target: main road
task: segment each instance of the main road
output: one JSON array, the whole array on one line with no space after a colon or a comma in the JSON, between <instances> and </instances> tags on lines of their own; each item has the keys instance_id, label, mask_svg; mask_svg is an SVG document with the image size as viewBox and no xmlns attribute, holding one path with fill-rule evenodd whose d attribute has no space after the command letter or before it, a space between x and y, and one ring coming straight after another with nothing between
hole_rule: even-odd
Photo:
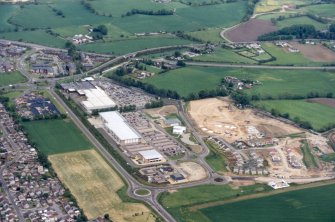
<instances>
[{"instance_id":1,"label":"main road","mask_svg":"<svg viewBox=\"0 0 335 222\"><path fill-rule=\"evenodd\" d=\"M186 65L193 66L216 67L222 67L241 68L260 69L265 69L292 70L335 70L335 66L284 66L264 65L257 65L237 64L224 63L204 62L186 62L185 61Z\"/></svg>"}]
</instances>

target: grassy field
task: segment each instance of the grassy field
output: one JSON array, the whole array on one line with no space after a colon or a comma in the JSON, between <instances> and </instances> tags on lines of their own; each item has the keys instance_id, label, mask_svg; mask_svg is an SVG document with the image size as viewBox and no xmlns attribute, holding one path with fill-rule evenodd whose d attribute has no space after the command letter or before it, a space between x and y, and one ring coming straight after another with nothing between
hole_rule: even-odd
<instances>
[{"instance_id":1,"label":"grassy field","mask_svg":"<svg viewBox=\"0 0 335 222\"><path fill-rule=\"evenodd\" d=\"M321 30L325 29L327 28L327 24L324 24L316 21L312 19L305 16L301 16L303 17L287 18L285 19L277 22L276 26L281 29L281 28L288 27L294 25L300 24L309 25L313 25L316 29Z\"/></svg>"},{"instance_id":2,"label":"grassy field","mask_svg":"<svg viewBox=\"0 0 335 222\"><path fill-rule=\"evenodd\" d=\"M212 143L210 142L206 142L207 145L210 150L209 156L208 154L205 159L208 164L210 165L213 170L219 173L222 173L227 172L226 164L226 160L223 154L219 153L216 146Z\"/></svg>"},{"instance_id":3,"label":"grassy field","mask_svg":"<svg viewBox=\"0 0 335 222\"><path fill-rule=\"evenodd\" d=\"M253 60L240 55L232 50L223 48L218 48L220 49L216 49L214 53L208 54L203 55L193 58L195 61L212 62L220 62L235 63L239 63L252 64L257 62Z\"/></svg>"},{"instance_id":4,"label":"grassy field","mask_svg":"<svg viewBox=\"0 0 335 222\"><path fill-rule=\"evenodd\" d=\"M43 30L37 30L35 31L24 31L14 32L4 33L0 33L0 37L6 39L17 41L21 41L49 46L55 47L62 48L65 46L66 40L51 35L47 33Z\"/></svg>"},{"instance_id":5,"label":"grassy field","mask_svg":"<svg viewBox=\"0 0 335 222\"><path fill-rule=\"evenodd\" d=\"M308 102L304 100L268 100L264 101L253 102L258 107L269 111L273 109L277 110L280 114L288 113L290 119L295 120L293 119L298 118L303 121L308 121L312 126L315 130L320 130L327 126L331 124L335 124L335 112L334 108L321 104Z\"/></svg>"},{"instance_id":6,"label":"grassy field","mask_svg":"<svg viewBox=\"0 0 335 222\"><path fill-rule=\"evenodd\" d=\"M319 4L317 5L313 5L301 8L302 10L319 16L328 17L335 17L334 10L335 12L335 4Z\"/></svg>"},{"instance_id":7,"label":"grassy field","mask_svg":"<svg viewBox=\"0 0 335 222\"><path fill-rule=\"evenodd\" d=\"M19 9L19 6L13 5L1 5L0 10L0 31L9 31L14 29L15 28L12 24L8 23L8 21L13 14Z\"/></svg>"},{"instance_id":8,"label":"grassy field","mask_svg":"<svg viewBox=\"0 0 335 222\"><path fill-rule=\"evenodd\" d=\"M216 201L234 198L238 196L246 195L250 194L269 190L269 186L263 185L258 184L256 185L249 186L238 188L232 188L228 185L204 185L188 188L179 189L178 191L170 193L167 192L162 194L159 198L159 202L172 214L177 221L182 222L188 222L197 221L202 222L209 221L198 211L190 210L189 208L195 205Z\"/></svg>"},{"instance_id":9,"label":"grassy field","mask_svg":"<svg viewBox=\"0 0 335 222\"><path fill-rule=\"evenodd\" d=\"M273 11L281 9L281 6L285 4L302 5L308 4L313 2L313 0L260 0L257 4L254 12L255 14L257 13L261 13Z\"/></svg>"},{"instance_id":10,"label":"grassy field","mask_svg":"<svg viewBox=\"0 0 335 222\"><path fill-rule=\"evenodd\" d=\"M312 153L311 154L311 149L307 141L303 141L302 143L301 150L303 154L303 162L307 168L312 169L314 169L318 168L318 165L316 160Z\"/></svg>"},{"instance_id":11,"label":"grassy field","mask_svg":"<svg viewBox=\"0 0 335 222\"><path fill-rule=\"evenodd\" d=\"M74 124L74 123L67 119L64 120L59 119L55 120L44 120L24 122L22 123L24 127L27 132L30 139L36 144L38 149L42 152L47 155L76 151L81 150L85 150L93 148L92 144L88 140L82 133Z\"/></svg>"},{"instance_id":12,"label":"grassy field","mask_svg":"<svg viewBox=\"0 0 335 222\"><path fill-rule=\"evenodd\" d=\"M205 42L209 42L217 44L223 43L225 41L221 38L220 33L223 30L221 29L208 29L199 31L185 33L197 39L201 40Z\"/></svg>"},{"instance_id":13,"label":"grassy field","mask_svg":"<svg viewBox=\"0 0 335 222\"><path fill-rule=\"evenodd\" d=\"M325 93L332 92L335 94L335 72L330 72L311 70L285 70L263 69L250 69L209 67L191 67L191 66L170 71L144 80L144 82L150 83L159 88L175 90L182 96L186 96L204 89L214 89L219 86L221 79L227 76L233 76L245 79L259 80L262 84L246 91L247 93L260 95L260 96L265 98L269 96L276 98L283 95L294 95L305 96L312 91L313 92Z\"/></svg>"},{"instance_id":14,"label":"grassy field","mask_svg":"<svg viewBox=\"0 0 335 222\"><path fill-rule=\"evenodd\" d=\"M173 45L180 45L191 44L192 42L187 40L171 37L150 37L146 38L142 38L127 40L108 42L95 43L78 46L81 50L102 53L124 54L126 53L133 52L149 48L152 48Z\"/></svg>"},{"instance_id":15,"label":"grassy field","mask_svg":"<svg viewBox=\"0 0 335 222\"><path fill-rule=\"evenodd\" d=\"M318 64L318 63L310 61L310 60L306 58L300 53L293 53L287 52L282 48L278 47L272 43L264 43L263 45L262 43L262 48L272 55L277 60L269 62L268 64L287 65L295 65L299 66L304 65L309 66Z\"/></svg>"},{"instance_id":16,"label":"grassy field","mask_svg":"<svg viewBox=\"0 0 335 222\"><path fill-rule=\"evenodd\" d=\"M180 3L176 2L171 2L167 4L161 4L148 0L102 0L98 1L92 1L92 5L95 10L102 14L108 14L106 15L112 14L113 17L120 17L124 14L133 9L145 10L149 11L150 10L156 11L164 9L167 10L171 10L180 8L188 6L186 6Z\"/></svg>"},{"instance_id":17,"label":"grassy field","mask_svg":"<svg viewBox=\"0 0 335 222\"><path fill-rule=\"evenodd\" d=\"M321 158L323 161L330 162L335 162L335 153L330 153L332 154L326 154L321 156Z\"/></svg>"},{"instance_id":18,"label":"grassy field","mask_svg":"<svg viewBox=\"0 0 335 222\"><path fill-rule=\"evenodd\" d=\"M51 155L49 158L55 171L60 179L70 190L78 202L79 206L83 209L85 214L90 220L108 213L113 221L146 222L154 222L155 220L149 209L144 205L140 203L131 203L123 202L117 192L125 186L125 184L119 176L105 161L95 150L88 150L61 154ZM133 216L136 214L140 216Z\"/></svg>"},{"instance_id":19,"label":"grassy field","mask_svg":"<svg viewBox=\"0 0 335 222\"><path fill-rule=\"evenodd\" d=\"M222 205L201 209L200 212L206 216L211 222L242 222L246 221L253 222L264 222L268 221L277 222L294 222L298 221L311 222L322 222L333 221L335 217L335 213L331 207L335 204L335 200L331 194L335 192L335 184L318 187L294 191L293 191L265 197L229 203Z\"/></svg>"},{"instance_id":20,"label":"grassy field","mask_svg":"<svg viewBox=\"0 0 335 222\"><path fill-rule=\"evenodd\" d=\"M22 83L26 81L26 78L17 71L9 73L1 73L0 71L0 86L7 86L11 84L13 84Z\"/></svg>"}]
</instances>

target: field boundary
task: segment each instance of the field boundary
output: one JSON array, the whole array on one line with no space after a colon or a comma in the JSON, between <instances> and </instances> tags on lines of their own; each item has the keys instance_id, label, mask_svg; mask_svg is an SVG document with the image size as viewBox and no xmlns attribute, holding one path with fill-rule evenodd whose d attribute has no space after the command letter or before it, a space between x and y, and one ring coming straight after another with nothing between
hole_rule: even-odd
<instances>
[{"instance_id":1,"label":"field boundary","mask_svg":"<svg viewBox=\"0 0 335 222\"><path fill-rule=\"evenodd\" d=\"M319 187L335 184L335 179L331 179L333 180L329 180L312 183L301 185L296 186L292 186L288 188L280 190L271 191L258 193L239 197L235 198L231 198L227 200L217 201L207 203L203 203L198 205L195 205L187 208L192 212L193 212L197 211L201 209L212 207L220 205L224 205L224 204L237 202L251 199L255 199L276 195L287 192L300 190Z\"/></svg>"}]
</instances>

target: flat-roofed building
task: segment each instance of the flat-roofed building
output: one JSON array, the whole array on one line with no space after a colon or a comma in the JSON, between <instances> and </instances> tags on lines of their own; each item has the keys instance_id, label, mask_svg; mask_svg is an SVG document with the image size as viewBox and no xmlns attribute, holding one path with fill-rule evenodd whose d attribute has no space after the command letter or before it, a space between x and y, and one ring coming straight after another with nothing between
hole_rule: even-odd
<instances>
[{"instance_id":1,"label":"flat-roofed building","mask_svg":"<svg viewBox=\"0 0 335 222\"><path fill-rule=\"evenodd\" d=\"M116 111L111 111L109 112L103 112L99 113L100 116L103 122L104 127L105 129L108 133L118 144L122 145L137 144L141 142L142 141L142 137L141 136L135 129L131 127L120 113Z\"/></svg>"},{"instance_id":2,"label":"flat-roofed building","mask_svg":"<svg viewBox=\"0 0 335 222\"><path fill-rule=\"evenodd\" d=\"M139 155L142 162L143 163L145 164L150 163L162 162L165 161L164 157L157 151L153 149L149 150L147 150L138 152Z\"/></svg>"},{"instance_id":3,"label":"flat-roofed building","mask_svg":"<svg viewBox=\"0 0 335 222\"><path fill-rule=\"evenodd\" d=\"M96 110L100 110L105 109L112 108L116 106L116 103L106 94L104 90L103 90L99 87L95 87L97 88L78 90L79 95L80 94L84 94L86 98L87 99L81 102L81 103L88 113L92 113L92 111Z\"/></svg>"}]
</instances>

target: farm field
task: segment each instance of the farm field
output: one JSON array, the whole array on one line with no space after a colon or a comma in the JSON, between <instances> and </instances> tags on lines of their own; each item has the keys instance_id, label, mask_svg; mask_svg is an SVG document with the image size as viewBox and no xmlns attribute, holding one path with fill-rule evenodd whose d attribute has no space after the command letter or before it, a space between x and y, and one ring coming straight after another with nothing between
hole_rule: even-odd
<instances>
[{"instance_id":1,"label":"farm field","mask_svg":"<svg viewBox=\"0 0 335 222\"><path fill-rule=\"evenodd\" d=\"M9 23L8 24L8 19L12 16L19 7L18 6L10 5L1 5L0 10L0 31L8 31L14 29L15 27Z\"/></svg>"},{"instance_id":2,"label":"farm field","mask_svg":"<svg viewBox=\"0 0 335 222\"><path fill-rule=\"evenodd\" d=\"M301 10L317 15L327 17L335 17L334 10L335 12L335 4L320 4L316 5L312 5L301 8Z\"/></svg>"},{"instance_id":3,"label":"farm field","mask_svg":"<svg viewBox=\"0 0 335 222\"><path fill-rule=\"evenodd\" d=\"M264 197L228 203L221 205L200 209L200 212L208 218L208 221L215 222L240 222L244 221L259 222L268 221L279 222L283 221L290 222L300 221L313 222L325 222L334 220L335 214L332 208L330 208L335 202L334 198L328 194L335 192L335 184L293 191L278 194Z\"/></svg>"},{"instance_id":4,"label":"farm field","mask_svg":"<svg viewBox=\"0 0 335 222\"><path fill-rule=\"evenodd\" d=\"M318 103L314 103L303 100L268 100L264 101L258 101L253 103L259 108L264 109L271 112L271 109L277 110L280 114L288 113L290 119L294 120L295 118L299 118L300 120L309 122L315 130L321 131L328 126L335 124L335 109L329 106L323 105Z\"/></svg>"},{"instance_id":5,"label":"farm field","mask_svg":"<svg viewBox=\"0 0 335 222\"><path fill-rule=\"evenodd\" d=\"M308 16L300 16L302 17L288 18L287 18L283 20L277 22L276 26L280 29L286 27L288 27L294 25L301 24L308 25L312 25L318 30L322 30L327 28L328 27L327 24L324 24L316 21L312 19L307 17Z\"/></svg>"},{"instance_id":6,"label":"farm field","mask_svg":"<svg viewBox=\"0 0 335 222\"><path fill-rule=\"evenodd\" d=\"M264 20L258 19L252 19L235 27L231 29L230 29L224 33L224 36L231 41L236 42L245 42L256 41L258 37L264 34L275 31L277 30L276 26L273 25L271 21Z\"/></svg>"},{"instance_id":7,"label":"farm field","mask_svg":"<svg viewBox=\"0 0 335 222\"><path fill-rule=\"evenodd\" d=\"M295 6L299 5L303 5L308 4L313 2L313 0L262 0L257 3L254 13L256 13L254 14L268 12L277 10L281 9L283 5L295 5Z\"/></svg>"},{"instance_id":8,"label":"farm field","mask_svg":"<svg viewBox=\"0 0 335 222\"><path fill-rule=\"evenodd\" d=\"M92 144L88 140L82 133L74 124L74 123L67 119L57 119L55 120L40 120L36 121L22 122L22 124L28 134L28 137L36 144L38 149L42 152L47 155L76 151L81 150L85 150L93 148Z\"/></svg>"},{"instance_id":9,"label":"farm field","mask_svg":"<svg viewBox=\"0 0 335 222\"><path fill-rule=\"evenodd\" d=\"M312 91L320 94L333 93L335 94L335 73L330 71L306 70L286 70L264 69L221 68L217 67L191 67L191 66L166 72L144 80L144 82L150 83L158 88L168 89L176 91L182 96L186 96L192 93L196 93L202 90L209 89L214 89L219 86L221 79L227 76L232 76L243 79L259 80L261 85L256 86L246 92L251 95L258 95L264 98L270 97L277 98L280 96L290 95L305 96Z\"/></svg>"},{"instance_id":10,"label":"farm field","mask_svg":"<svg viewBox=\"0 0 335 222\"><path fill-rule=\"evenodd\" d=\"M13 72L7 73L1 73L0 71L0 86L7 86L11 84L22 83L26 81L26 78L17 71Z\"/></svg>"},{"instance_id":11,"label":"farm field","mask_svg":"<svg viewBox=\"0 0 335 222\"><path fill-rule=\"evenodd\" d=\"M317 64L304 57L300 52L298 53L292 53L282 48L278 47L272 43L264 43L263 45L262 43L262 48L276 58L276 60L274 61L269 62L266 64L288 65L295 65L299 66L303 65L310 66Z\"/></svg>"},{"instance_id":12,"label":"farm field","mask_svg":"<svg viewBox=\"0 0 335 222\"><path fill-rule=\"evenodd\" d=\"M86 8L79 0L59 1L51 0L50 2L25 5L21 7L5 6L4 13L0 13L0 24L3 29L0 37L12 40L20 40L50 46L59 47L63 47L67 37L70 37L76 34L88 34L88 28L92 28L103 24L107 26L109 33L105 38L107 49L103 51L113 50L121 52L126 51L114 49L119 47L115 40L129 39L129 42L120 42L124 45L129 45L127 52L132 51L136 51L136 46L140 44L151 47L148 43L140 41L154 42L153 45L158 45L151 38L148 40L140 40L134 43L131 38L135 38L135 33L154 32L199 31L199 29L207 29L213 27L228 27L241 21L245 15L247 7L246 1L239 1L231 3L225 3L214 5L196 6L198 5L189 5L174 1L167 4L155 3L150 0L139 0L141 1L127 0L124 1L116 0L109 1L105 0L89 2L94 13ZM173 15L159 16L137 14L129 16L121 16L135 8L136 9L151 10L155 11L163 9L176 11ZM95 43L98 45L88 45L82 48L92 51L93 47L97 47L97 53L102 51L102 43ZM210 29L210 38L216 41L220 41L219 36L215 36L220 30ZM4 32L16 26L19 28L18 32ZM160 36L163 43L161 44L166 45L167 40L166 36ZM50 30L55 33L55 36L45 33L46 29ZM175 41L169 41L169 44L179 44ZM205 38L204 33L199 33L195 35L200 35Z\"/></svg>"},{"instance_id":13,"label":"farm field","mask_svg":"<svg viewBox=\"0 0 335 222\"><path fill-rule=\"evenodd\" d=\"M16 32L0 33L0 38L17 41L21 41L38 44L54 47L64 48L66 42L65 40L51 35L42 30L37 30L35 31L22 31Z\"/></svg>"},{"instance_id":14,"label":"farm field","mask_svg":"<svg viewBox=\"0 0 335 222\"><path fill-rule=\"evenodd\" d=\"M335 52L331 50L320 44L315 45L305 44L300 44L296 42L291 42L289 43L293 45L292 46L300 50L301 54L308 59L314 62L319 62L330 63L330 64L334 63L335 59Z\"/></svg>"},{"instance_id":15,"label":"farm field","mask_svg":"<svg viewBox=\"0 0 335 222\"><path fill-rule=\"evenodd\" d=\"M68 187L89 220L90 220L108 213L113 221L128 222L154 222L155 218L147 207L140 203L136 203L124 202L120 195L117 193L125 187L125 184L119 176L105 161L95 150L85 150L87 151L82 151L51 155L49 159L55 171L62 182ZM133 216L136 214L140 216Z\"/></svg>"},{"instance_id":16,"label":"farm field","mask_svg":"<svg viewBox=\"0 0 335 222\"><path fill-rule=\"evenodd\" d=\"M211 62L220 62L237 63L241 63L252 64L257 62L253 60L240 55L234 51L229 49L222 48L218 48L214 52L210 54L206 54L198 56L193 58L194 61Z\"/></svg>"},{"instance_id":17,"label":"farm field","mask_svg":"<svg viewBox=\"0 0 335 222\"><path fill-rule=\"evenodd\" d=\"M206 42L217 43L215 44L223 43L224 41L221 37L220 35L221 29L206 29L208 30L203 30L199 31L191 32L186 33L186 34L195 38L203 41Z\"/></svg>"},{"instance_id":18,"label":"farm field","mask_svg":"<svg viewBox=\"0 0 335 222\"><path fill-rule=\"evenodd\" d=\"M150 11L150 10L155 11L166 9L164 10L171 10L186 7L188 7L178 2L172 2L165 4L161 4L146 0L126 0L128 1L120 0L101 0L99 1L92 1L91 5L98 13L103 14L110 15L110 14L114 17L120 17L133 9L145 10Z\"/></svg>"},{"instance_id":19,"label":"farm field","mask_svg":"<svg viewBox=\"0 0 335 222\"><path fill-rule=\"evenodd\" d=\"M257 184L255 185L248 186L237 188L233 188L228 185L202 185L194 187L188 188L182 188L175 192L170 193L166 192L159 196L159 201L165 208L165 209L175 217L177 221L182 222L193 222L197 221L202 222L209 220L202 214L199 211L190 209L192 206L200 204L223 200L227 199L234 198L241 195L246 195L259 192L267 191L270 189L265 185Z\"/></svg>"},{"instance_id":20,"label":"farm field","mask_svg":"<svg viewBox=\"0 0 335 222\"><path fill-rule=\"evenodd\" d=\"M86 51L100 53L104 53L123 54L143 50L148 48L152 48L173 45L182 45L191 44L192 42L188 40L181 39L172 37L149 37L147 38L141 38L128 40L124 40L109 42L100 42L83 45L79 46L79 49Z\"/></svg>"}]
</instances>

